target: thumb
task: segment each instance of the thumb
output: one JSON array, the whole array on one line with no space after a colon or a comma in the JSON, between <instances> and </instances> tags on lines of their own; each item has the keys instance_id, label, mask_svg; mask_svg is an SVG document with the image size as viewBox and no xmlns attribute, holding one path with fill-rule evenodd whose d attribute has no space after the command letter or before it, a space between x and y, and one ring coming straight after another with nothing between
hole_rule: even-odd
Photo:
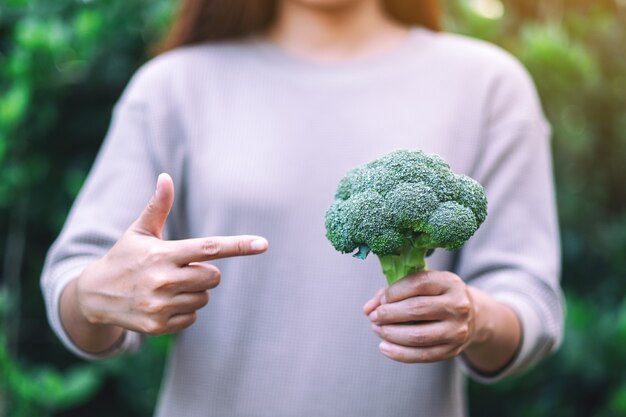
<instances>
[{"instance_id":1,"label":"thumb","mask_svg":"<svg viewBox=\"0 0 626 417\"><path fill-rule=\"evenodd\" d=\"M158 176L156 188L155 192L147 205L137 220L133 224L134 231L138 233L150 235L162 239L162 232L165 223L173 204L174 198L174 186L172 178L167 173L163 173Z\"/></svg>"}]
</instances>

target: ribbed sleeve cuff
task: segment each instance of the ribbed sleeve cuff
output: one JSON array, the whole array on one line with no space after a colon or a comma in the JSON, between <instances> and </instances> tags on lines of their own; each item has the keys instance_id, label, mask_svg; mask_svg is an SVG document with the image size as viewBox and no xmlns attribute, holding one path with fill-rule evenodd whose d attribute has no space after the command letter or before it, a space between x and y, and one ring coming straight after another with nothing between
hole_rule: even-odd
<instances>
[{"instance_id":1,"label":"ribbed sleeve cuff","mask_svg":"<svg viewBox=\"0 0 626 417\"><path fill-rule=\"evenodd\" d=\"M492 294L495 298L511 307L517 315L521 325L522 333L521 345L512 361L498 372L491 374L483 373L471 367L468 361L464 355L459 356L458 359L465 373L475 380L485 384L491 384L500 381L508 376L522 371L528 368L545 355L546 351L552 350L545 330L537 311L532 302L527 296L514 292L503 292Z\"/></svg>"},{"instance_id":2,"label":"ribbed sleeve cuff","mask_svg":"<svg viewBox=\"0 0 626 417\"><path fill-rule=\"evenodd\" d=\"M62 293L65 288L71 281L79 276L82 272L94 259L79 259L66 262L58 267L54 273L54 275L46 284L45 292L47 300L47 315L52 328L62 342L68 349L81 358L91 360L99 360L108 358L123 353L128 353L137 351L141 347L144 337L141 333L126 330L119 341L109 350L96 354L86 352L76 345L69 336L62 324L60 316L60 298Z\"/></svg>"}]
</instances>

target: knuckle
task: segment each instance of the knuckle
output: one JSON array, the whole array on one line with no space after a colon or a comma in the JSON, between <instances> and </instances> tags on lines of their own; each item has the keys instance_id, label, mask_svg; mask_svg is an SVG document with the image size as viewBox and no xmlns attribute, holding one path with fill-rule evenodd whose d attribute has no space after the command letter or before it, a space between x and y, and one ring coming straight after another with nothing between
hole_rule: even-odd
<instances>
[{"instance_id":1,"label":"knuckle","mask_svg":"<svg viewBox=\"0 0 626 417\"><path fill-rule=\"evenodd\" d=\"M439 273L438 271L428 270L423 272L423 275L421 275L422 279L422 281L429 283L433 283L437 281L437 277Z\"/></svg>"},{"instance_id":2,"label":"knuckle","mask_svg":"<svg viewBox=\"0 0 626 417\"><path fill-rule=\"evenodd\" d=\"M138 304L139 309L150 316L154 316L158 315L163 312L166 308L166 304L160 301L161 300L156 300L148 298L141 301Z\"/></svg>"},{"instance_id":3,"label":"knuckle","mask_svg":"<svg viewBox=\"0 0 626 417\"><path fill-rule=\"evenodd\" d=\"M450 279L450 273L446 271L432 270L428 271L425 277L426 279L424 280L425 284L431 287L434 286L440 286L438 287L444 286L449 287L451 282Z\"/></svg>"},{"instance_id":4,"label":"knuckle","mask_svg":"<svg viewBox=\"0 0 626 417\"><path fill-rule=\"evenodd\" d=\"M416 320L417 320L421 319L424 315L424 306L416 300L412 304L408 310L408 313L411 319Z\"/></svg>"},{"instance_id":5,"label":"knuckle","mask_svg":"<svg viewBox=\"0 0 626 417\"><path fill-rule=\"evenodd\" d=\"M424 283L425 279L423 278L428 278L428 274L425 276L419 273L406 278L410 280L409 283L412 291L417 291L421 288Z\"/></svg>"},{"instance_id":6,"label":"knuckle","mask_svg":"<svg viewBox=\"0 0 626 417\"><path fill-rule=\"evenodd\" d=\"M466 319L470 316L471 310L471 305L469 301L470 300L464 299L457 304L455 308L456 314L457 316L461 318Z\"/></svg>"},{"instance_id":7,"label":"knuckle","mask_svg":"<svg viewBox=\"0 0 626 417\"><path fill-rule=\"evenodd\" d=\"M395 288L391 287L389 287L380 290L379 300L381 304L386 304L390 302L393 302L394 298L394 292Z\"/></svg>"},{"instance_id":8,"label":"knuckle","mask_svg":"<svg viewBox=\"0 0 626 417\"><path fill-rule=\"evenodd\" d=\"M219 244L216 240L211 238L208 238L203 240L201 249L203 254L209 256L214 256L219 255L221 248Z\"/></svg>"},{"instance_id":9,"label":"knuckle","mask_svg":"<svg viewBox=\"0 0 626 417\"><path fill-rule=\"evenodd\" d=\"M397 352L395 359L400 362L407 363L415 363L428 362L424 358L424 351L420 349L413 349L409 352Z\"/></svg>"},{"instance_id":10,"label":"knuckle","mask_svg":"<svg viewBox=\"0 0 626 417\"><path fill-rule=\"evenodd\" d=\"M140 219L145 216L154 213L158 213L159 211L159 206L156 199L154 195L153 195L148 202L145 207L144 211L141 216Z\"/></svg>"},{"instance_id":11,"label":"knuckle","mask_svg":"<svg viewBox=\"0 0 626 417\"><path fill-rule=\"evenodd\" d=\"M387 326L380 326L380 331L379 329L380 334L380 337L383 339L388 339L390 335L389 333L390 333Z\"/></svg>"},{"instance_id":12,"label":"knuckle","mask_svg":"<svg viewBox=\"0 0 626 417\"><path fill-rule=\"evenodd\" d=\"M158 320L151 319L146 322L143 327L143 333L153 336L158 336L166 333L166 328L165 324Z\"/></svg>"},{"instance_id":13,"label":"knuckle","mask_svg":"<svg viewBox=\"0 0 626 417\"><path fill-rule=\"evenodd\" d=\"M418 346L424 345L428 340L428 338L422 333L418 331L414 330L408 334L408 336L410 341L414 344Z\"/></svg>"},{"instance_id":14,"label":"knuckle","mask_svg":"<svg viewBox=\"0 0 626 417\"><path fill-rule=\"evenodd\" d=\"M156 200L155 196L152 196L149 201L146 208L147 208L147 211L152 212L157 210L158 208L157 200Z\"/></svg>"},{"instance_id":15,"label":"knuckle","mask_svg":"<svg viewBox=\"0 0 626 417\"><path fill-rule=\"evenodd\" d=\"M386 321L389 317L389 315L387 309L380 307L379 306L377 310L376 308L376 312L378 320L376 321Z\"/></svg>"},{"instance_id":16,"label":"knuckle","mask_svg":"<svg viewBox=\"0 0 626 417\"><path fill-rule=\"evenodd\" d=\"M438 353L431 350L424 350L417 355L417 359L416 362L423 363L430 363L439 361L442 359Z\"/></svg>"},{"instance_id":17,"label":"knuckle","mask_svg":"<svg viewBox=\"0 0 626 417\"><path fill-rule=\"evenodd\" d=\"M441 274L444 279L451 284L456 284L462 282L462 281L459 276L451 272L447 271L443 271Z\"/></svg>"},{"instance_id":18,"label":"knuckle","mask_svg":"<svg viewBox=\"0 0 626 417\"><path fill-rule=\"evenodd\" d=\"M387 292L387 288L380 288L376 293L373 298L375 301L376 299L378 303L383 304L387 302L388 296Z\"/></svg>"},{"instance_id":19,"label":"knuckle","mask_svg":"<svg viewBox=\"0 0 626 417\"><path fill-rule=\"evenodd\" d=\"M463 325L458 328L456 332L456 340L457 340L463 343L468 340L469 336L469 327L465 325Z\"/></svg>"},{"instance_id":20,"label":"knuckle","mask_svg":"<svg viewBox=\"0 0 626 417\"><path fill-rule=\"evenodd\" d=\"M439 271L432 271L432 273L437 275L440 279L444 279L448 280L452 278L454 275L454 274L446 270L441 270Z\"/></svg>"},{"instance_id":21,"label":"knuckle","mask_svg":"<svg viewBox=\"0 0 626 417\"><path fill-rule=\"evenodd\" d=\"M144 255L140 260L140 264L144 266L151 266L162 262L166 259L168 255L167 251L161 245L156 245L149 248Z\"/></svg>"},{"instance_id":22,"label":"knuckle","mask_svg":"<svg viewBox=\"0 0 626 417\"><path fill-rule=\"evenodd\" d=\"M248 250L247 249L247 243L241 240L240 239L237 243L237 252L239 255L243 255L247 254Z\"/></svg>"},{"instance_id":23,"label":"knuckle","mask_svg":"<svg viewBox=\"0 0 626 417\"><path fill-rule=\"evenodd\" d=\"M153 290L157 290L166 289L171 286L172 282L171 281L166 275L158 273L152 275L149 279L149 281Z\"/></svg>"}]
</instances>

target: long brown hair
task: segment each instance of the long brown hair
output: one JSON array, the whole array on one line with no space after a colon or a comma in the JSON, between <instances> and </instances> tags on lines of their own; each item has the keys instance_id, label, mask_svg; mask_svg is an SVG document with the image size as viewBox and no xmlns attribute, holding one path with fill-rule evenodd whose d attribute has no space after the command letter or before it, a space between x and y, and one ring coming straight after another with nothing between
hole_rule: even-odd
<instances>
[{"instance_id":1,"label":"long brown hair","mask_svg":"<svg viewBox=\"0 0 626 417\"><path fill-rule=\"evenodd\" d=\"M157 46L156 51L160 53L182 46L217 40L241 38L254 33L267 29L272 22L275 14L277 0L181 0L178 13L168 33L161 44ZM397 21L408 26L422 26L435 31L441 30L441 11L437 0L383 0L386 12Z\"/></svg>"}]
</instances>

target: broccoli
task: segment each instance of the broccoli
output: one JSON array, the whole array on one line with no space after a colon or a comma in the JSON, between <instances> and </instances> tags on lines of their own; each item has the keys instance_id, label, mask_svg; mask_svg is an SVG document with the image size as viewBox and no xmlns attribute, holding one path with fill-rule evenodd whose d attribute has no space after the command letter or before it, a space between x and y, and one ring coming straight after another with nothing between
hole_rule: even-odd
<instances>
[{"instance_id":1,"label":"broccoli","mask_svg":"<svg viewBox=\"0 0 626 417\"><path fill-rule=\"evenodd\" d=\"M376 160L349 171L339 183L334 202L328 209L325 216L326 236L337 251L344 253L356 252L353 256L364 260L371 251L378 256L389 285L409 274L426 269L426 257L437 248L452 250L459 248L470 238L487 217L487 201L483 186L467 176L455 174L447 163L438 155L425 153L421 151L397 150Z\"/></svg>"}]
</instances>

